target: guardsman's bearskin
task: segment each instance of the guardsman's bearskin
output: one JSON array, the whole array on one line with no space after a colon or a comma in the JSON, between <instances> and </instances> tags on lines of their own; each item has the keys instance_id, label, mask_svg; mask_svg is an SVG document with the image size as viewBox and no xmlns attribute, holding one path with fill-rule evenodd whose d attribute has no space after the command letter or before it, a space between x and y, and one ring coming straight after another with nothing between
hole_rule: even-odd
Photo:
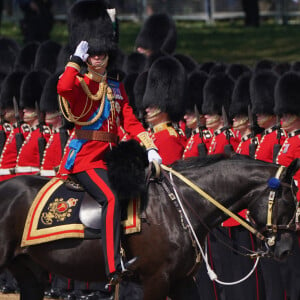
<instances>
[{"instance_id":1,"label":"guardsman's bearskin","mask_svg":"<svg viewBox=\"0 0 300 300\"><path fill-rule=\"evenodd\" d=\"M172 17L165 13L155 13L148 17L145 21L140 31L137 36L135 43L136 48L141 47L147 49L152 50L152 52L157 52L160 50L167 53L172 54L175 50L177 43L177 34L176 25Z\"/></svg>"},{"instance_id":2,"label":"guardsman's bearskin","mask_svg":"<svg viewBox=\"0 0 300 300\"><path fill-rule=\"evenodd\" d=\"M21 108L28 108L35 109L36 107L36 103L38 103L39 105L41 95L46 81L50 74L46 71L32 71L28 73L27 73L23 79L21 86L20 105Z\"/></svg>"},{"instance_id":3,"label":"guardsman's bearskin","mask_svg":"<svg viewBox=\"0 0 300 300\"><path fill-rule=\"evenodd\" d=\"M274 110L275 114L279 115L286 114L293 114L300 115L300 74L295 72L288 72L281 76L276 85L275 90L275 105Z\"/></svg>"},{"instance_id":4,"label":"guardsman's bearskin","mask_svg":"<svg viewBox=\"0 0 300 300\"><path fill-rule=\"evenodd\" d=\"M291 64L288 62L279 62L281 63L277 63L273 68L273 72L274 71L280 76L287 72L291 70Z\"/></svg>"},{"instance_id":5,"label":"guardsman's bearskin","mask_svg":"<svg viewBox=\"0 0 300 300\"><path fill-rule=\"evenodd\" d=\"M186 93L187 78L185 70L181 63L172 56L166 56L160 58L155 61L149 70L145 93L143 99L143 106L146 110L147 107L157 107L163 112L167 112L172 122L176 122L180 120L184 112L185 91Z\"/></svg>"},{"instance_id":6,"label":"guardsman's bearskin","mask_svg":"<svg viewBox=\"0 0 300 300\"><path fill-rule=\"evenodd\" d=\"M204 86L203 92L203 96L202 113L205 114L212 115L217 114L222 115L222 107L223 105L225 110L228 114L234 85L234 83L232 80L227 74L219 72L209 77Z\"/></svg>"},{"instance_id":7,"label":"guardsman's bearskin","mask_svg":"<svg viewBox=\"0 0 300 300\"><path fill-rule=\"evenodd\" d=\"M60 50L57 58L56 71L61 70L63 71L66 65L69 60L72 53L71 50L70 45L67 43L66 45L62 46Z\"/></svg>"},{"instance_id":8,"label":"guardsman's bearskin","mask_svg":"<svg viewBox=\"0 0 300 300\"><path fill-rule=\"evenodd\" d=\"M58 73L52 74L48 77L46 81L41 95L40 102L40 111L43 112L55 112L59 111L58 97L57 90L57 84L59 77L61 74L61 72L56 72Z\"/></svg>"},{"instance_id":9,"label":"guardsman's bearskin","mask_svg":"<svg viewBox=\"0 0 300 300\"><path fill-rule=\"evenodd\" d=\"M243 64L235 63L228 65L227 70L226 68L226 73L229 75L232 80L236 81L240 76L246 72L250 72L252 70L249 67Z\"/></svg>"},{"instance_id":10,"label":"guardsman's bearskin","mask_svg":"<svg viewBox=\"0 0 300 300\"><path fill-rule=\"evenodd\" d=\"M130 73L125 77L123 81L126 93L128 97L129 103L133 109L134 112L136 112L136 109L134 97L134 85L136 80L138 76L138 73Z\"/></svg>"},{"instance_id":11,"label":"guardsman's bearskin","mask_svg":"<svg viewBox=\"0 0 300 300\"><path fill-rule=\"evenodd\" d=\"M187 73L188 74L189 74L198 68L198 64L195 59L190 56L181 53L177 53L173 55L176 59L180 61L184 67Z\"/></svg>"},{"instance_id":12,"label":"guardsman's bearskin","mask_svg":"<svg viewBox=\"0 0 300 300\"><path fill-rule=\"evenodd\" d=\"M17 56L14 69L16 70L28 72L32 70L33 70L37 51L40 45L40 43L36 41L31 41L33 42L29 42L23 46Z\"/></svg>"},{"instance_id":13,"label":"guardsman's bearskin","mask_svg":"<svg viewBox=\"0 0 300 300\"><path fill-rule=\"evenodd\" d=\"M138 74L144 71L146 64L146 62L147 58L142 53L136 52L132 52L126 56L124 60L123 71L128 75L134 73L138 73Z\"/></svg>"},{"instance_id":14,"label":"guardsman's bearskin","mask_svg":"<svg viewBox=\"0 0 300 300\"><path fill-rule=\"evenodd\" d=\"M222 62L217 62L219 63L215 63L215 64L210 70L209 74L210 76L214 75L218 73L225 73L227 68L227 64L226 64Z\"/></svg>"},{"instance_id":15,"label":"guardsman's bearskin","mask_svg":"<svg viewBox=\"0 0 300 300\"><path fill-rule=\"evenodd\" d=\"M12 71L13 71L16 59L20 50L20 47L18 43L13 39L5 37L1 37L0 40L0 73L8 74Z\"/></svg>"},{"instance_id":16,"label":"guardsman's bearskin","mask_svg":"<svg viewBox=\"0 0 300 300\"><path fill-rule=\"evenodd\" d=\"M271 60L267 59L262 59L258 61L257 61L254 67L254 72L256 72L264 70L270 70L275 66L275 62Z\"/></svg>"},{"instance_id":17,"label":"guardsman's bearskin","mask_svg":"<svg viewBox=\"0 0 300 300\"><path fill-rule=\"evenodd\" d=\"M116 55L118 38L117 27L116 29L117 20L112 20L115 16L109 15L107 9L111 9L104 0L81 0L83 1L78 1L73 4L68 13L68 18L69 40L70 46L73 54L78 44L82 41L87 41L89 46L88 53L89 55L93 55L103 53L108 53L110 59L109 63L111 64Z\"/></svg>"},{"instance_id":18,"label":"guardsman's bearskin","mask_svg":"<svg viewBox=\"0 0 300 300\"><path fill-rule=\"evenodd\" d=\"M234 117L240 115L247 116L248 114L248 105L252 106L251 105L250 90L250 81L252 74L249 72L240 76L235 83L233 91L231 104L229 113L231 117Z\"/></svg>"},{"instance_id":19,"label":"guardsman's bearskin","mask_svg":"<svg viewBox=\"0 0 300 300\"><path fill-rule=\"evenodd\" d=\"M292 63L291 67L291 71L300 72L300 61L296 61Z\"/></svg>"},{"instance_id":20,"label":"guardsman's bearskin","mask_svg":"<svg viewBox=\"0 0 300 300\"><path fill-rule=\"evenodd\" d=\"M273 108L274 110L274 98L275 86L278 79L278 75L274 71L270 70L261 70L261 71L254 73L250 81L250 93L252 105L252 112L255 114L260 114L273 115L274 113Z\"/></svg>"},{"instance_id":21,"label":"guardsman's bearskin","mask_svg":"<svg viewBox=\"0 0 300 300\"><path fill-rule=\"evenodd\" d=\"M1 109L10 108L14 108L13 100L14 96L15 98L18 104L19 103L20 97L20 89L21 83L26 73L22 71L13 71L6 76L2 84L2 87L0 97Z\"/></svg>"},{"instance_id":22,"label":"guardsman's bearskin","mask_svg":"<svg viewBox=\"0 0 300 300\"><path fill-rule=\"evenodd\" d=\"M139 118L143 118L142 117L144 111L143 106L143 98L145 93L147 81L148 73L148 71L145 71L138 75L138 76L135 81L133 89L134 96L134 100L136 111L137 115L138 113Z\"/></svg>"},{"instance_id":23,"label":"guardsman's bearskin","mask_svg":"<svg viewBox=\"0 0 300 300\"><path fill-rule=\"evenodd\" d=\"M44 41L46 42L41 43L36 53L34 69L37 70L45 70L51 73L55 72L57 62L57 58L61 48L60 44L56 42L51 40Z\"/></svg>"},{"instance_id":24,"label":"guardsman's bearskin","mask_svg":"<svg viewBox=\"0 0 300 300\"><path fill-rule=\"evenodd\" d=\"M187 88L188 92L186 100L186 111L194 112L195 108L196 104L199 114L202 114L203 93L203 89L208 77L207 72L201 71L196 70L189 75L188 80Z\"/></svg>"},{"instance_id":25,"label":"guardsman's bearskin","mask_svg":"<svg viewBox=\"0 0 300 300\"><path fill-rule=\"evenodd\" d=\"M216 63L212 61L206 61L208 62L204 62L199 65L199 70L202 71L207 72L205 73L209 74L211 69L214 67Z\"/></svg>"}]
</instances>

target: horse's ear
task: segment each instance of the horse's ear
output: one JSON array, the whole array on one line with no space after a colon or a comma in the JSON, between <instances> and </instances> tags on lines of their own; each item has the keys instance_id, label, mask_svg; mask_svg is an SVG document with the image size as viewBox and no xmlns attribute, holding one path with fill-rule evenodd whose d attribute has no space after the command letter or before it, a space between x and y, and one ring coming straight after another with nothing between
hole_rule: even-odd
<instances>
[{"instance_id":1,"label":"horse's ear","mask_svg":"<svg viewBox=\"0 0 300 300\"><path fill-rule=\"evenodd\" d=\"M292 181L295 174L300 168L300 159L298 158L296 159L294 159L291 163L286 169L285 172L284 181L290 184Z\"/></svg>"}]
</instances>

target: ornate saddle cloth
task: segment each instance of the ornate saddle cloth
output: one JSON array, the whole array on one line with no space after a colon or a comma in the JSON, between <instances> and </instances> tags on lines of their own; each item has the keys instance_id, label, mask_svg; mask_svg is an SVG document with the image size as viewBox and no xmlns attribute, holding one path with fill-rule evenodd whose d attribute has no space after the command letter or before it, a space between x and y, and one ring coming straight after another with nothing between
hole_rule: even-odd
<instances>
[{"instance_id":1,"label":"ornate saddle cloth","mask_svg":"<svg viewBox=\"0 0 300 300\"><path fill-rule=\"evenodd\" d=\"M33 202L27 216L21 244L22 247L66 238L81 238L86 239L101 238L101 231L100 227L101 211L102 207L83 189L72 187L63 180L59 178L53 178L40 190ZM133 199L129 201L127 209L127 216L122 222L125 234L140 232L141 224L139 215L140 209L140 203L139 199Z\"/></svg>"}]
</instances>

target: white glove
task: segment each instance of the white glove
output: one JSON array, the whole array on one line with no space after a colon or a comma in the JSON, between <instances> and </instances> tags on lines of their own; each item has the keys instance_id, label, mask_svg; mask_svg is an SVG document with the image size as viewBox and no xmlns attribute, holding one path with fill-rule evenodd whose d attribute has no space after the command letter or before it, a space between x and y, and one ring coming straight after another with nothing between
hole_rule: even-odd
<instances>
[{"instance_id":1,"label":"white glove","mask_svg":"<svg viewBox=\"0 0 300 300\"><path fill-rule=\"evenodd\" d=\"M160 164L162 163L162 159L158 152L156 150L152 149L151 148L148 152L148 159L150 164L152 161L156 161L159 165Z\"/></svg>"},{"instance_id":2,"label":"white glove","mask_svg":"<svg viewBox=\"0 0 300 300\"><path fill-rule=\"evenodd\" d=\"M77 56L81 58L82 60L82 61L86 62L87 59L89 55L87 52L88 50L88 42L84 41L81 41L78 45L75 51L74 56Z\"/></svg>"}]
</instances>

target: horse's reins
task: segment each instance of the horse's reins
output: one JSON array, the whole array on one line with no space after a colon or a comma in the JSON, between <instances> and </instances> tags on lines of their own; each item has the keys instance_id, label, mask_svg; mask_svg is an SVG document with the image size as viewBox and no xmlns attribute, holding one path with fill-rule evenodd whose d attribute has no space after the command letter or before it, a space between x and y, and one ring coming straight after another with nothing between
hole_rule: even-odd
<instances>
[{"instance_id":1,"label":"horse's reins","mask_svg":"<svg viewBox=\"0 0 300 300\"><path fill-rule=\"evenodd\" d=\"M245 228L249 231L259 239L268 243L269 238L267 238L253 227L246 222L237 215L233 213L228 209L204 191L194 183L190 180L178 172L173 169L162 164L161 163L160 167L165 170L176 176L195 191L218 208L226 214L234 219L238 222Z\"/></svg>"}]
</instances>

